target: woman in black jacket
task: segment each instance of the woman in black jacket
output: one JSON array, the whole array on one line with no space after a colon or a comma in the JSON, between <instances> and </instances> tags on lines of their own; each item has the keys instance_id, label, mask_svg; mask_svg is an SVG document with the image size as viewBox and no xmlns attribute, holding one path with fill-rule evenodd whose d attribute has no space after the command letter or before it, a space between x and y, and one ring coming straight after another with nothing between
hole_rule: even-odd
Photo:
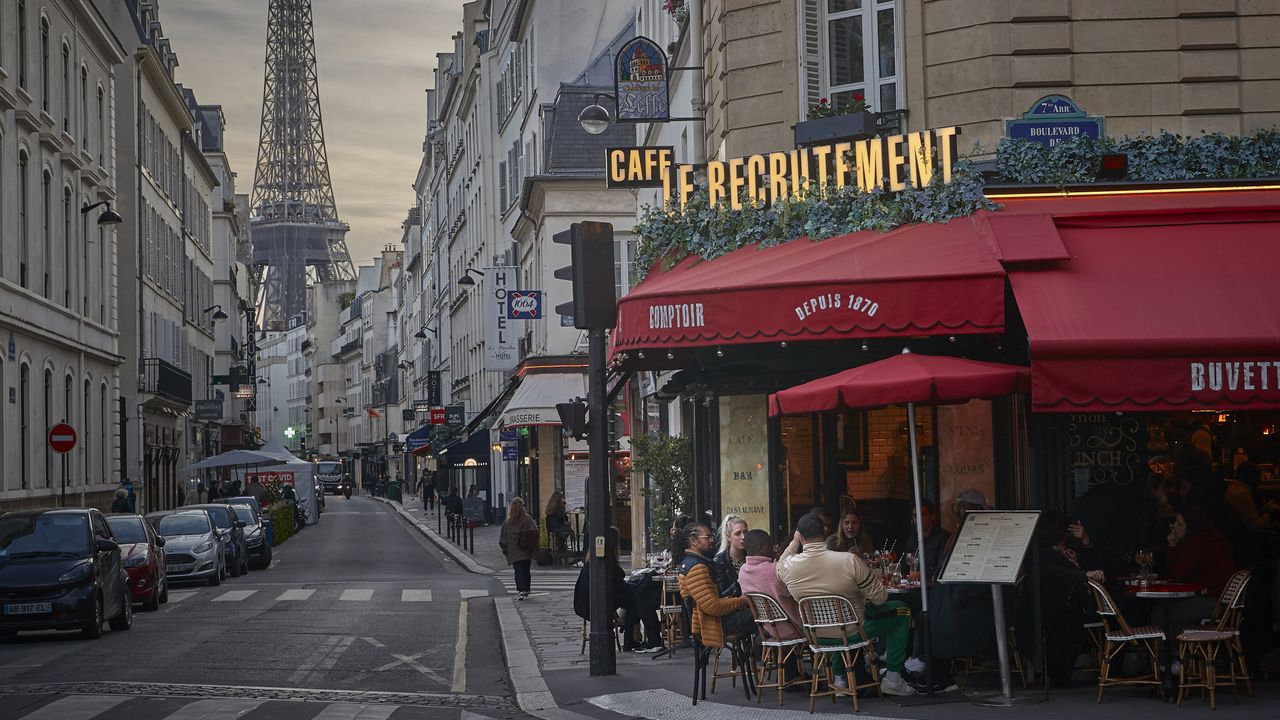
<instances>
[{"instance_id":1,"label":"woman in black jacket","mask_svg":"<svg viewBox=\"0 0 1280 720\"><path fill-rule=\"evenodd\" d=\"M1040 595L1045 646L1045 671L1052 686L1062 687L1068 684L1086 637L1084 625L1095 613L1092 597L1086 584L1088 580L1105 582L1100 554L1095 550L1084 527L1058 511L1047 511L1041 514L1035 533L1041 583Z\"/></svg>"}]
</instances>

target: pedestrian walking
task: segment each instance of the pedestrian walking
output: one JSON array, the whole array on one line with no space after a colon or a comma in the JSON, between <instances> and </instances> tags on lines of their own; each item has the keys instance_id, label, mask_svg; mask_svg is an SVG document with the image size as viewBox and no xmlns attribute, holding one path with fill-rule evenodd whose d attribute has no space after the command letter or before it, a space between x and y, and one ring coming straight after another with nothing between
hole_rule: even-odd
<instances>
[{"instance_id":1,"label":"pedestrian walking","mask_svg":"<svg viewBox=\"0 0 1280 720\"><path fill-rule=\"evenodd\" d=\"M430 512L434 513L436 504L436 490L433 476L428 474L423 477L422 496L424 507Z\"/></svg>"},{"instance_id":2,"label":"pedestrian walking","mask_svg":"<svg viewBox=\"0 0 1280 720\"><path fill-rule=\"evenodd\" d=\"M531 587L530 567L534 552L537 548L539 532L536 524L526 511L524 501L517 496L510 501L507 518L502 527L499 538L499 544L508 563L513 566L518 600L528 598Z\"/></svg>"}]
</instances>

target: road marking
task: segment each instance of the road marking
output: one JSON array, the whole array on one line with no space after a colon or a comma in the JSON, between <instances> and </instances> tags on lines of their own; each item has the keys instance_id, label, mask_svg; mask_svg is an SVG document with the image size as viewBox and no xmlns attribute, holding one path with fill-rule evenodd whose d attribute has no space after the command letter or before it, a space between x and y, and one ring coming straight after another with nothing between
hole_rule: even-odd
<instances>
[{"instance_id":1,"label":"road marking","mask_svg":"<svg viewBox=\"0 0 1280 720\"><path fill-rule=\"evenodd\" d=\"M233 591L227 591L218 597L213 599L213 602L236 602L243 601L257 592L256 590L235 590Z\"/></svg>"},{"instance_id":2,"label":"road marking","mask_svg":"<svg viewBox=\"0 0 1280 720\"><path fill-rule=\"evenodd\" d=\"M371 589L346 589L339 598L340 601L370 601L374 591Z\"/></svg>"},{"instance_id":3,"label":"road marking","mask_svg":"<svg viewBox=\"0 0 1280 720\"><path fill-rule=\"evenodd\" d=\"M484 590L462 589L459 591L461 599L466 600L471 598L484 597L489 596L489 590Z\"/></svg>"},{"instance_id":4,"label":"road marking","mask_svg":"<svg viewBox=\"0 0 1280 720\"><path fill-rule=\"evenodd\" d=\"M341 655L344 653L357 638L353 636L349 636L343 638L341 643L329 653L329 656L319 663L318 667L325 670L331 670L336 664Z\"/></svg>"},{"instance_id":5,"label":"road marking","mask_svg":"<svg viewBox=\"0 0 1280 720\"><path fill-rule=\"evenodd\" d=\"M217 720L238 718L254 710L266 700L220 699L201 700L188 704L172 714L166 716L165 720Z\"/></svg>"},{"instance_id":6,"label":"road marking","mask_svg":"<svg viewBox=\"0 0 1280 720\"><path fill-rule=\"evenodd\" d=\"M199 593L195 590L187 591L177 591L171 590L169 593L168 604L178 603Z\"/></svg>"},{"instance_id":7,"label":"road marking","mask_svg":"<svg viewBox=\"0 0 1280 720\"><path fill-rule=\"evenodd\" d=\"M402 592L401 602L432 602L432 592L429 588L425 590L405 589Z\"/></svg>"},{"instance_id":8,"label":"road marking","mask_svg":"<svg viewBox=\"0 0 1280 720\"><path fill-rule=\"evenodd\" d=\"M97 695L71 695L57 700L40 708L33 713L23 716L25 720L88 720L132 698L125 696Z\"/></svg>"},{"instance_id":9,"label":"road marking","mask_svg":"<svg viewBox=\"0 0 1280 720\"><path fill-rule=\"evenodd\" d=\"M284 592L275 599L278 601L308 600L315 591L314 589L291 589Z\"/></svg>"},{"instance_id":10,"label":"road marking","mask_svg":"<svg viewBox=\"0 0 1280 720\"><path fill-rule=\"evenodd\" d=\"M370 637L362 637L363 641L364 640L374 647L383 648L386 646L379 641L374 638Z\"/></svg>"},{"instance_id":11,"label":"road marking","mask_svg":"<svg viewBox=\"0 0 1280 720\"><path fill-rule=\"evenodd\" d=\"M390 653L392 657L397 659L395 661L373 669L373 672L384 672L398 667L404 665L411 667L426 676L442 685L450 684L445 679L432 669L417 662L417 659L429 653L429 650L411 655L403 655L395 653Z\"/></svg>"},{"instance_id":12,"label":"road marking","mask_svg":"<svg viewBox=\"0 0 1280 720\"><path fill-rule=\"evenodd\" d=\"M396 705L373 705L357 703L332 703L312 719L315 720L386 720L400 707Z\"/></svg>"},{"instance_id":13,"label":"road marking","mask_svg":"<svg viewBox=\"0 0 1280 720\"><path fill-rule=\"evenodd\" d=\"M308 675L319 663L325 659L330 651L342 641L342 638L338 636L333 636L324 640L320 652L311 655L299 665L298 669L290 675L289 681L295 683L300 681Z\"/></svg>"},{"instance_id":14,"label":"road marking","mask_svg":"<svg viewBox=\"0 0 1280 720\"><path fill-rule=\"evenodd\" d=\"M458 633L456 642L451 692L460 693L465 692L466 676L466 646L469 603L463 601L459 607Z\"/></svg>"}]
</instances>

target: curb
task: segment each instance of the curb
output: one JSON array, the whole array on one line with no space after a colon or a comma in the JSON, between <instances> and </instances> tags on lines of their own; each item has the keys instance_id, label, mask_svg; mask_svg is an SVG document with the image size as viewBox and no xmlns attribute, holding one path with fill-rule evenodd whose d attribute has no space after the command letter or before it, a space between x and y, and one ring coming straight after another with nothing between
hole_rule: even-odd
<instances>
[{"instance_id":1,"label":"curb","mask_svg":"<svg viewBox=\"0 0 1280 720\"><path fill-rule=\"evenodd\" d=\"M402 517L443 552L449 556L466 570L472 573L484 575L494 575L494 570L479 564L468 554L440 535L407 510L400 504L381 497L373 497L373 499L393 507L398 513Z\"/></svg>"},{"instance_id":2,"label":"curb","mask_svg":"<svg viewBox=\"0 0 1280 720\"><path fill-rule=\"evenodd\" d=\"M594 720L588 716L560 708L542 675L538 659L533 649L523 620L509 597L495 597L494 603L497 613L505 660L517 706L526 713L545 720Z\"/></svg>"}]
</instances>

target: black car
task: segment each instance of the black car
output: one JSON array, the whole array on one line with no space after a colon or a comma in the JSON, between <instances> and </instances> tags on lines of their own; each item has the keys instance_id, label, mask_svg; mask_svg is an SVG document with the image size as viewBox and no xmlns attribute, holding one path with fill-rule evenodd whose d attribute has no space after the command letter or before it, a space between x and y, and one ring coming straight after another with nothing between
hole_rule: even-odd
<instances>
[{"instance_id":1,"label":"black car","mask_svg":"<svg viewBox=\"0 0 1280 720\"><path fill-rule=\"evenodd\" d=\"M87 638L101 637L103 620L108 619L113 630L129 630L133 623L131 592L120 549L102 513L94 508L17 510L0 515L0 637L13 637L18 631L56 629L80 629Z\"/></svg>"},{"instance_id":2,"label":"black car","mask_svg":"<svg viewBox=\"0 0 1280 720\"><path fill-rule=\"evenodd\" d=\"M252 505L236 502L237 498L232 498L227 501L233 509L238 519L246 524L243 529L247 551L247 555L250 566L256 569L265 569L270 565L273 553L272 548L265 525L257 508L256 502Z\"/></svg>"},{"instance_id":3,"label":"black car","mask_svg":"<svg viewBox=\"0 0 1280 720\"><path fill-rule=\"evenodd\" d=\"M225 503L209 503L185 506L181 510L204 510L211 517L225 545L226 551L226 560L231 576L236 577L249 572L248 553L244 530L245 524L236 517L233 508Z\"/></svg>"}]
</instances>

